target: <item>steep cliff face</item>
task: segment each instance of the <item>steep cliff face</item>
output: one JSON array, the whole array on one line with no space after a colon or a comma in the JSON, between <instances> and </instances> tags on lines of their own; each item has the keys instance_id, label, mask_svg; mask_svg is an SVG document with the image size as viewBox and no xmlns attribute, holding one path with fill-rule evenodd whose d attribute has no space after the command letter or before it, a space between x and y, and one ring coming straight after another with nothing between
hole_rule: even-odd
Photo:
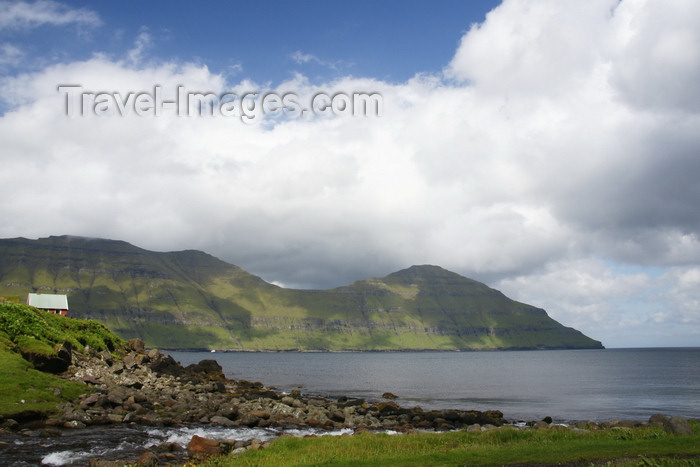
<instances>
[{"instance_id":1,"label":"steep cliff face","mask_svg":"<svg viewBox=\"0 0 700 467\"><path fill-rule=\"evenodd\" d=\"M67 293L72 317L98 319L125 338L140 337L150 345L166 348L206 348L260 350L368 350L538 348L600 348L600 343L554 321L543 310L510 300L497 290L436 266L414 266L380 279L367 279L337 289L315 291L280 288L203 252L192 250L162 253L145 250L121 241L62 236L33 240L20 238L0 240L0 294L27 296L28 292Z\"/></svg>"}]
</instances>

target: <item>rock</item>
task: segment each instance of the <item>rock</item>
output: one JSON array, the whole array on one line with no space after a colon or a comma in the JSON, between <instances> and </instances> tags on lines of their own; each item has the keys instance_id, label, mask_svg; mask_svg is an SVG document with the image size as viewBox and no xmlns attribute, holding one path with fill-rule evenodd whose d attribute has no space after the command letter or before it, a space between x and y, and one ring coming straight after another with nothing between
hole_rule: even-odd
<instances>
[{"instance_id":1,"label":"rock","mask_svg":"<svg viewBox=\"0 0 700 467\"><path fill-rule=\"evenodd\" d=\"M611 427L615 427L632 428L638 427L640 424L639 422L631 420L613 420L610 424Z\"/></svg>"},{"instance_id":2,"label":"rock","mask_svg":"<svg viewBox=\"0 0 700 467\"><path fill-rule=\"evenodd\" d=\"M247 414L238 418L235 422L236 425L239 426L256 427L261 420L259 418L251 414Z\"/></svg>"},{"instance_id":3,"label":"rock","mask_svg":"<svg viewBox=\"0 0 700 467\"><path fill-rule=\"evenodd\" d=\"M159 466L159 459L157 455L150 451L145 451L139 458L136 464L138 466L148 467Z\"/></svg>"},{"instance_id":4,"label":"rock","mask_svg":"<svg viewBox=\"0 0 700 467\"><path fill-rule=\"evenodd\" d=\"M382 394L382 398L392 400L394 400L398 398L399 397L390 392L386 392Z\"/></svg>"},{"instance_id":5,"label":"rock","mask_svg":"<svg viewBox=\"0 0 700 467\"><path fill-rule=\"evenodd\" d=\"M261 440L257 439L252 439L249 448L251 450L258 450L262 448L263 447L263 443Z\"/></svg>"},{"instance_id":6,"label":"rock","mask_svg":"<svg viewBox=\"0 0 700 467\"><path fill-rule=\"evenodd\" d=\"M543 421L536 422L533 426L534 429L545 429L549 428L550 424L543 420Z\"/></svg>"},{"instance_id":7,"label":"rock","mask_svg":"<svg viewBox=\"0 0 700 467\"><path fill-rule=\"evenodd\" d=\"M554 423L552 417L548 416L547 416L543 418L542 421L548 424Z\"/></svg>"},{"instance_id":8,"label":"rock","mask_svg":"<svg viewBox=\"0 0 700 467\"><path fill-rule=\"evenodd\" d=\"M185 373L188 377L197 381L205 380L214 381L226 379L222 368L215 360L205 359L196 364L192 364L184 368Z\"/></svg>"},{"instance_id":9,"label":"rock","mask_svg":"<svg viewBox=\"0 0 700 467\"><path fill-rule=\"evenodd\" d=\"M228 418L221 416L214 416L209 419L209 422L215 424L225 426L235 426L235 422L231 420Z\"/></svg>"},{"instance_id":10,"label":"rock","mask_svg":"<svg viewBox=\"0 0 700 467\"><path fill-rule=\"evenodd\" d=\"M118 460L108 461L96 459L89 459L89 467L122 467L131 463L125 460Z\"/></svg>"},{"instance_id":11,"label":"rock","mask_svg":"<svg viewBox=\"0 0 700 467\"><path fill-rule=\"evenodd\" d=\"M122 422L124 417L120 415L111 413L109 414L107 414L107 420L111 423L117 424Z\"/></svg>"},{"instance_id":12,"label":"rock","mask_svg":"<svg viewBox=\"0 0 700 467\"><path fill-rule=\"evenodd\" d=\"M134 352L131 352L123 357L123 362L126 368L129 369L140 366L140 365L144 364L148 356Z\"/></svg>"},{"instance_id":13,"label":"rock","mask_svg":"<svg viewBox=\"0 0 700 467\"><path fill-rule=\"evenodd\" d=\"M60 437L62 434L60 430L55 428L45 428L41 430L40 429L39 436L44 437Z\"/></svg>"},{"instance_id":14,"label":"rock","mask_svg":"<svg viewBox=\"0 0 700 467\"><path fill-rule=\"evenodd\" d=\"M63 428L74 429L81 429L86 427L86 424L80 421L76 420L65 421L67 422L63 423Z\"/></svg>"},{"instance_id":15,"label":"rock","mask_svg":"<svg viewBox=\"0 0 700 467\"><path fill-rule=\"evenodd\" d=\"M173 442L165 442L155 447L155 451L163 453L176 452L182 451L183 448L178 444Z\"/></svg>"},{"instance_id":16,"label":"rock","mask_svg":"<svg viewBox=\"0 0 700 467\"><path fill-rule=\"evenodd\" d=\"M669 422L670 418L665 415L661 414L655 414L650 417L649 422L650 425L659 427L663 427Z\"/></svg>"},{"instance_id":17,"label":"rock","mask_svg":"<svg viewBox=\"0 0 700 467\"><path fill-rule=\"evenodd\" d=\"M19 425L19 424L16 420L12 419L7 419L2 423L1 428L11 431L14 431L18 429Z\"/></svg>"},{"instance_id":18,"label":"rock","mask_svg":"<svg viewBox=\"0 0 700 467\"><path fill-rule=\"evenodd\" d=\"M340 423L344 423L346 418L342 411L337 410L333 410L330 414L329 418L333 421Z\"/></svg>"},{"instance_id":19,"label":"rock","mask_svg":"<svg viewBox=\"0 0 700 467\"><path fill-rule=\"evenodd\" d=\"M140 353L144 353L145 351L145 344L141 339L133 338L135 339L130 339L128 342L128 347L135 352Z\"/></svg>"},{"instance_id":20,"label":"rock","mask_svg":"<svg viewBox=\"0 0 700 467\"><path fill-rule=\"evenodd\" d=\"M453 410L443 410L441 414L441 418L452 422L455 421L460 420L460 415L457 411Z\"/></svg>"},{"instance_id":21,"label":"rock","mask_svg":"<svg viewBox=\"0 0 700 467\"><path fill-rule=\"evenodd\" d=\"M379 414L384 416L395 415L399 415L405 412L405 410L397 404L393 402L383 402L372 405L372 408L376 410Z\"/></svg>"},{"instance_id":22,"label":"rock","mask_svg":"<svg viewBox=\"0 0 700 467\"><path fill-rule=\"evenodd\" d=\"M481 431L481 426L478 424L471 424L473 425L469 425L466 431L470 433L480 433Z\"/></svg>"},{"instance_id":23,"label":"rock","mask_svg":"<svg viewBox=\"0 0 700 467\"><path fill-rule=\"evenodd\" d=\"M188 455L194 459L199 460L203 460L211 456L223 454L221 445L218 441L211 439L200 437L198 435L194 435L187 446Z\"/></svg>"},{"instance_id":24,"label":"rock","mask_svg":"<svg viewBox=\"0 0 700 467\"><path fill-rule=\"evenodd\" d=\"M664 424L664 428L666 432L676 435L692 435L693 431L687 419L683 417L677 416L673 416Z\"/></svg>"}]
</instances>

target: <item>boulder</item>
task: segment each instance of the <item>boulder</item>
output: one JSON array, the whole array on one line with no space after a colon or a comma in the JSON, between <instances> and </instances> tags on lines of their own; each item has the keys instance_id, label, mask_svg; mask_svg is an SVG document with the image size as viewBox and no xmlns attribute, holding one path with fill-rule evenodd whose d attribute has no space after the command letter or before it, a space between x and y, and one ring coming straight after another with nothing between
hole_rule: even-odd
<instances>
[{"instance_id":1,"label":"boulder","mask_svg":"<svg viewBox=\"0 0 700 467\"><path fill-rule=\"evenodd\" d=\"M258 426L261 419L251 414L245 414L237 419L235 422L236 426L246 426L251 428Z\"/></svg>"},{"instance_id":2,"label":"boulder","mask_svg":"<svg viewBox=\"0 0 700 467\"><path fill-rule=\"evenodd\" d=\"M650 425L659 427L663 427L667 424L670 419L670 418L665 415L661 414L655 414L650 417L649 422Z\"/></svg>"},{"instance_id":3,"label":"boulder","mask_svg":"<svg viewBox=\"0 0 700 467\"><path fill-rule=\"evenodd\" d=\"M215 440L201 437L197 435L194 435L188 444L187 448L188 454L191 458L198 460L203 460L211 456L222 454L223 450L220 442Z\"/></svg>"},{"instance_id":4,"label":"boulder","mask_svg":"<svg viewBox=\"0 0 700 467\"><path fill-rule=\"evenodd\" d=\"M128 348L129 348L135 352L140 353L144 353L145 351L145 343L141 339L135 338L134 339L130 339L128 342Z\"/></svg>"},{"instance_id":5,"label":"boulder","mask_svg":"<svg viewBox=\"0 0 700 467\"><path fill-rule=\"evenodd\" d=\"M234 426L235 426L235 422L234 422L228 418L221 416L212 416L209 420L209 422L215 424L229 427Z\"/></svg>"},{"instance_id":6,"label":"boulder","mask_svg":"<svg viewBox=\"0 0 700 467\"><path fill-rule=\"evenodd\" d=\"M692 435L693 431L687 419L683 417L677 416L673 416L664 424L664 428L666 432L676 435Z\"/></svg>"},{"instance_id":7,"label":"boulder","mask_svg":"<svg viewBox=\"0 0 700 467\"><path fill-rule=\"evenodd\" d=\"M473 425L469 425L466 431L470 433L480 433L481 431L481 426L478 424L471 424Z\"/></svg>"},{"instance_id":8,"label":"boulder","mask_svg":"<svg viewBox=\"0 0 700 467\"><path fill-rule=\"evenodd\" d=\"M141 455L136 463L137 466L148 467L157 467L159 464L159 459L157 455L150 451L146 451Z\"/></svg>"}]
</instances>

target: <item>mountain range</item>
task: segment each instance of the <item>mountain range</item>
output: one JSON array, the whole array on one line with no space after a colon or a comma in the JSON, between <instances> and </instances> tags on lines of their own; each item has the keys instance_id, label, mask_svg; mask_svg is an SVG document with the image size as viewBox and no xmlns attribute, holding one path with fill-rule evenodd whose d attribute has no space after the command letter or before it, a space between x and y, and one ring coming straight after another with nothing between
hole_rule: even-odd
<instances>
[{"instance_id":1,"label":"mountain range","mask_svg":"<svg viewBox=\"0 0 700 467\"><path fill-rule=\"evenodd\" d=\"M555 321L542 309L511 300L500 292L481 283L433 265L412 266L384 277L360 280L349 285L327 290L299 290L280 287L201 251L153 252L121 241L70 236L53 236L34 240L22 238L0 239L0 294L25 299L28 293L67 293L71 316L98 320L124 338L141 338L150 346L168 349L281 350L318 351L373 350L461 350L602 348L601 343Z\"/></svg>"}]
</instances>

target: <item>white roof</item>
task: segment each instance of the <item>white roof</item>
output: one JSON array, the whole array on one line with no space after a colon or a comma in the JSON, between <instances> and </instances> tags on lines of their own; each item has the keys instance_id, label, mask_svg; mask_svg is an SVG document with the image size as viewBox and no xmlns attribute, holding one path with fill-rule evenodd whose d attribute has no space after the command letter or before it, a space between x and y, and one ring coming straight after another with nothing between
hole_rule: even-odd
<instances>
[{"instance_id":1,"label":"white roof","mask_svg":"<svg viewBox=\"0 0 700 467\"><path fill-rule=\"evenodd\" d=\"M49 294L36 294L30 293L28 296L28 304L37 308L44 309L69 310L68 306L67 295Z\"/></svg>"}]
</instances>

